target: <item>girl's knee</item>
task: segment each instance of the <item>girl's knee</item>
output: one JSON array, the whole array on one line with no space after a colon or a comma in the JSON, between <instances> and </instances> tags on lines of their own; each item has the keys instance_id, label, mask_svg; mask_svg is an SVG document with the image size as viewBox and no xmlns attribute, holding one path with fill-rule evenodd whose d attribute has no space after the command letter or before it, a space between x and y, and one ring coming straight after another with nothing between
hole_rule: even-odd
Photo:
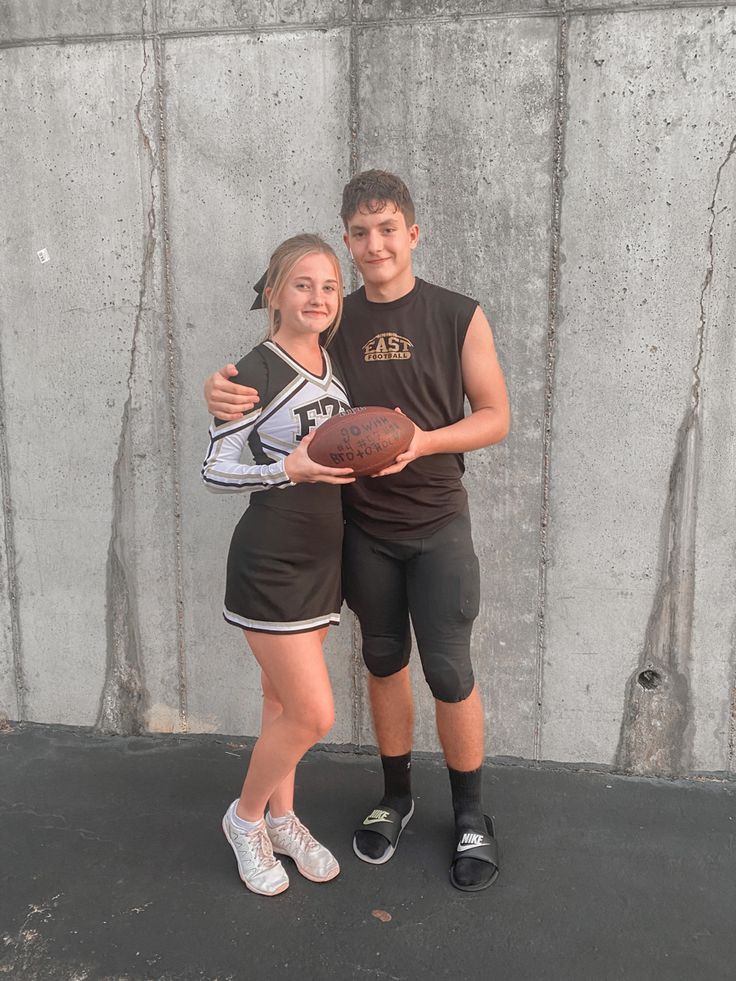
<instances>
[{"instance_id":1,"label":"girl's knee","mask_svg":"<svg viewBox=\"0 0 736 981\"><path fill-rule=\"evenodd\" d=\"M281 702L275 694L268 693L264 691L263 696L264 707L268 709L274 716L281 713L283 710L283 706Z\"/></svg>"},{"instance_id":2,"label":"girl's knee","mask_svg":"<svg viewBox=\"0 0 736 981\"><path fill-rule=\"evenodd\" d=\"M294 721L303 730L310 741L314 743L325 737L335 723L335 711L333 701L302 703L296 711Z\"/></svg>"},{"instance_id":3,"label":"girl's knee","mask_svg":"<svg viewBox=\"0 0 736 981\"><path fill-rule=\"evenodd\" d=\"M321 717L320 738L322 738L326 736L335 724L335 712L334 705L330 704L324 711Z\"/></svg>"},{"instance_id":4,"label":"girl's knee","mask_svg":"<svg viewBox=\"0 0 736 981\"><path fill-rule=\"evenodd\" d=\"M321 706L316 706L312 715L312 726L315 737L315 742L324 738L329 732L333 726L335 721L335 713L333 704L329 703Z\"/></svg>"},{"instance_id":5,"label":"girl's knee","mask_svg":"<svg viewBox=\"0 0 736 981\"><path fill-rule=\"evenodd\" d=\"M261 671L261 686L264 700L275 703L281 704L274 687L265 672Z\"/></svg>"}]
</instances>

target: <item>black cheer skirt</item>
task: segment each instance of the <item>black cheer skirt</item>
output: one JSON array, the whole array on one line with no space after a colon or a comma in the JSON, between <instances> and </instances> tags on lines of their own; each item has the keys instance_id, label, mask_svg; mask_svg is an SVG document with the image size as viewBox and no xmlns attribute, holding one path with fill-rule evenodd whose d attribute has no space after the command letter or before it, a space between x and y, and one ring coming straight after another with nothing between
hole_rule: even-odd
<instances>
[{"instance_id":1,"label":"black cheer skirt","mask_svg":"<svg viewBox=\"0 0 736 981\"><path fill-rule=\"evenodd\" d=\"M298 508L298 499L286 490L273 489L255 494L233 533L228 556L225 600L223 614L227 622L247 630L278 634L301 633L340 623L341 591L341 556L343 533L343 520L338 487L329 487L338 493L329 496L338 505L325 513ZM289 490L300 490L303 485Z\"/></svg>"}]
</instances>

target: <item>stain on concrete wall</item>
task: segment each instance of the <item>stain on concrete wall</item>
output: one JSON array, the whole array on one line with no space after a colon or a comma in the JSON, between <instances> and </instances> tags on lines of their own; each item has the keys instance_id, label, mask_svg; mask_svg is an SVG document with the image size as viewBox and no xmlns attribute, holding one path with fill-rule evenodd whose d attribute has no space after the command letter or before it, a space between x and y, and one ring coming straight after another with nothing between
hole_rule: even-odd
<instances>
[{"instance_id":1,"label":"stain on concrete wall","mask_svg":"<svg viewBox=\"0 0 736 981\"><path fill-rule=\"evenodd\" d=\"M113 479L113 520L107 567L107 665L105 679L96 726L100 731L130 735L140 734L144 730L145 694L138 613L132 593L128 552L128 540L132 529L126 505L130 492L129 480L130 470L129 404L125 404L119 456L115 464Z\"/></svg>"},{"instance_id":2,"label":"stain on concrete wall","mask_svg":"<svg viewBox=\"0 0 736 981\"><path fill-rule=\"evenodd\" d=\"M736 87L736 8L728 6L560 5L539 0L407 4L401 0L264 0L255 4L158 0L65 8L43 1L0 0L4 170L18 176L0 190L8 233L0 245L5 273L0 300L0 505L0 712L39 721L96 724L107 731L214 730L253 734L260 714L259 677L239 635L220 618L224 554L244 500L212 500L198 484L207 420L200 394L204 374L245 352L260 336L262 320L248 312L250 289L275 243L297 230L318 230L338 244L340 187L355 169L376 165L398 170L415 190L423 237L417 260L420 274L478 297L493 323L513 402L513 431L504 445L469 456L467 483L486 589L473 645L476 671L486 703L490 754L592 762L643 772L734 771L736 505L727 491L736 478L734 296L734 134L727 125ZM339 716L331 742L371 743L356 625L348 613L327 649ZM418 670L417 749L437 749L431 703Z\"/></svg>"},{"instance_id":3,"label":"stain on concrete wall","mask_svg":"<svg viewBox=\"0 0 736 981\"><path fill-rule=\"evenodd\" d=\"M657 705L670 693L684 716L670 731L685 733L683 745L696 745L705 700L711 703L710 769L725 770L728 688L723 679L724 638L720 636L712 649L681 645L694 615L692 594L708 565L704 555L696 562L698 538L715 513L679 485L695 486L703 477L699 443L710 440L715 416L707 414L711 345L722 347L723 322L711 305L711 208L718 175L731 144L727 107L734 81L734 50L727 37L735 22L731 9L570 16L568 71L568 115L565 136L558 332L553 402L541 756L646 767L643 746L624 757L619 753L623 708L632 695ZM651 645L672 548L691 565L689 588L680 579L669 604L680 625L655 642L682 680L656 695L629 685L641 672ZM693 384L693 365L699 374L698 415L683 422L683 401ZM679 509L674 521L687 540L672 544L665 514L672 503ZM723 476L734 466L730 456L717 465ZM679 760L691 750L671 749ZM714 88L715 76L732 80Z\"/></svg>"},{"instance_id":4,"label":"stain on concrete wall","mask_svg":"<svg viewBox=\"0 0 736 981\"><path fill-rule=\"evenodd\" d=\"M716 173L713 196L708 209L711 217L708 232L707 265L700 294L696 344L697 357L687 412L678 435L663 523L663 553L660 561L661 579L656 595L639 664L628 684L616 764L624 770L640 773L683 774L691 769L693 730L690 671L696 569L695 550L697 520L698 478L701 467L701 398L703 361L708 323L707 310L714 269L714 245L716 234L716 217L721 205L720 190L722 174L736 150L736 135Z\"/></svg>"},{"instance_id":5,"label":"stain on concrete wall","mask_svg":"<svg viewBox=\"0 0 736 981\"><path fill-rule=\"evenodd\" d=\"M686 771L692 733L688 731L691 714L689 672L692 630L698 451L700 441L698 409L699 380L694 384L693 401L678 435L677 448L672 468L663 524L662 580L656 594L639 664L628 684L616 764L623 769L639 773L679 774Z\"/></svg>"}]
</instances>

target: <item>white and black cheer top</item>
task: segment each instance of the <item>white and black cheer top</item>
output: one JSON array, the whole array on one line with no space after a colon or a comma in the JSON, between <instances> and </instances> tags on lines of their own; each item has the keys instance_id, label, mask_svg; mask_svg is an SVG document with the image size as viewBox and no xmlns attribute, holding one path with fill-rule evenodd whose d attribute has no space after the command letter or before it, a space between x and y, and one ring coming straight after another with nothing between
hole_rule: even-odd
<instances>
[{"instance_id":1,"label":"white and black cheer top","mask_svg":"<svg viewBox=\"0 0 736 981\"><path fill-rule=\"evenodd\" d=\"M224 616L229 623L252 630L275 633L304 632L338 622L341 602L340 559L343 529L340 486L321 483L292 485L283 462L305 436L335 414L351 407L345 388L333 372L329 355L323 350L323 372L320 377L307 370L270 339L257 346L237 364L238 374L232 381L257 389L261 401L244 417L231 423L215 419L209 430L210 444L201 474L208 488L216 492L251 492L250 505L236 527L229 550Z\"/></svg>"}]
</instances>

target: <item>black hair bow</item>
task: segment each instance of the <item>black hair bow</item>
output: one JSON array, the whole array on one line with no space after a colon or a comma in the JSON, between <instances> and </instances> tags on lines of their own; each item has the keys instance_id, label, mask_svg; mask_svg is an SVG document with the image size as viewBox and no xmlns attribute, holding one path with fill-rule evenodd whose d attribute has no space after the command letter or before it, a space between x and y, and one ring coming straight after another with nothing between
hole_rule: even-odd
<instances>
[{"instance_id":1,"label":"black hair bow","mask_svg":"<svg viewBox=\"0 0 736 981\"><path fill-rule=\"evenodd\" d=\"M267 276L267 272L265 272L253 287L253 288L257 295L250 309L253 310L261 309L265 307L264 298L264 291L266 286Z\"/></svg>"}]
</instances>

